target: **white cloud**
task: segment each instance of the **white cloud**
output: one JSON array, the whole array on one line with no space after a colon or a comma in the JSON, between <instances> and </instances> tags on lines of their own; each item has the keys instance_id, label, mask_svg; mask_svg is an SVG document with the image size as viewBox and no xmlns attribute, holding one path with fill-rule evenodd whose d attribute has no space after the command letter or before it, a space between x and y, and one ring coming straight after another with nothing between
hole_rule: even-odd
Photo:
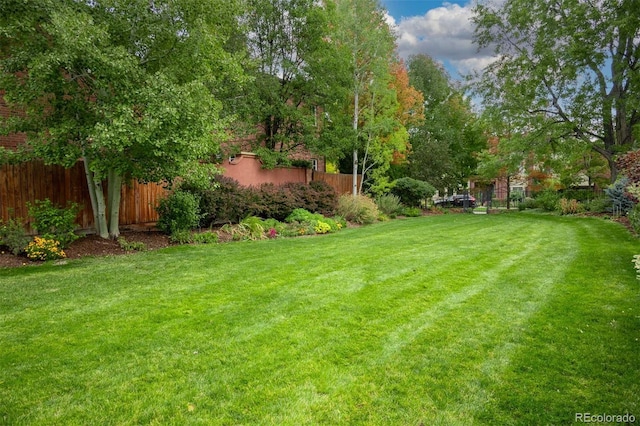
<instances>
[{"instance_id":1,"label":"white cloud","mask_svg":"<svg viewBox=\"0 0 640 426\"><path fill-rule=\"evenodd\" d=\"M443 63L455 79L456 74L462 75L482 68L491 62L492 56L490 52L478 52L477 47L473 42L474 27L471 19L473 14L471 5L463 6L455 4L444 4L444 6L429 10L424 16L415 16L401 19L399 23L387 14L387 22L396 30L399 55L405 59L413 54L426 54Z\"/></svg>"}]
</instances>

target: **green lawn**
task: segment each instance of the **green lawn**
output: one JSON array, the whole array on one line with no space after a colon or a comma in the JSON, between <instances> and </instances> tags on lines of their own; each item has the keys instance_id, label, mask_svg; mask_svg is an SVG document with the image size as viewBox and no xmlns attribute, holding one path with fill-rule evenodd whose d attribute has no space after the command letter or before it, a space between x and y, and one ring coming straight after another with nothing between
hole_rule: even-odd
<instances>
[{"instance_id":1,"label":"green lawn","mask_svg":"<svg viewBox=\"0 0 640 426\"><path fill-rule=\"evenodd\" d=\"M194 424L299 425L567 424L575 421L575 413L640 415L640 287L631 260L640 250L640 242L618 224L598 219L515 213L496 215L448 215L391 221L324 236L204 246L185 246L115 258L70 261L66 264L0 270L0 424Z\"/></svg>"}]
</instances>

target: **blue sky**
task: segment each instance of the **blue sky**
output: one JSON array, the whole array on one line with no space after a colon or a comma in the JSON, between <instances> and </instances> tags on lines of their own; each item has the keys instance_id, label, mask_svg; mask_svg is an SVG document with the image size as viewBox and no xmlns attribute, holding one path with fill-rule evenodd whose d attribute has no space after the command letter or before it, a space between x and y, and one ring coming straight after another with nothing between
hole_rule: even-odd
<instances>
[{"instance_id":1,"label":"blue sky","mask_svg":"<svg viewBox=\"0 0 640 426\"><path fill-rule=\"evenodd\" d=\"M428 10L440 7L442 7L445 2L441 0L381 0L381 4L388 10L391 16L392 16L398 21L403 17L409 17L425 15ZM464 1L450 1L446 4L456 4L463 6L468 2Z\"/></svg>"},{"instance_id":2,"label":"blue sky","mask_svg":"<svg viewBox=\"0 0 640 426\"><path fill-rule=\"evenodd\" d=\"M411 0L381 0L382 6L386 8L389 13L387 19L397 33L397 39L399 55L404 59L413 54L425 53L442 63L453 79L461 79L463 75L481 69L492 61L491 52L477 52L477 46L473 44L473 25L470 19L473 15L471 1Z\"/></svg>"}]
</instances>

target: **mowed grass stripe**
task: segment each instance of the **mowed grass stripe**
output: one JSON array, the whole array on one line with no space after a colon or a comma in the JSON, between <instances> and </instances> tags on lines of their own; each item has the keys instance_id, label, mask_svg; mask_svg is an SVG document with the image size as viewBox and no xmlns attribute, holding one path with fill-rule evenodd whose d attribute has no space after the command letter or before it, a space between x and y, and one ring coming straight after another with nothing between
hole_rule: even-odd
<instances>
[{"instance_id":1,"label":"mowed grass stripe","mask_svg":"<svg viewBox=\"0 0 640 426\"><path fill-rule=\"evenodd\" d=\"M630 258L638 244L611 223L526 215L488 216L460 215L395 221L321 237L202 247L181 247L119 259L93 260L0 273L0 336L10 344L0 349L0 415L17 423L77 423L130 424L157 422L179 424L458 424L531 421L536 407L550 413L543 423L565 423L572 397L545 396L556 383L534 380L541 371L557 378L565 374L565 360L552 359L572 324L589 319L602 322L603 312L584 309L570 316L558 313L587 296L616 308L637 296ZM623 348L633 355L633 334L639 326L632 313L618 319L618 329L600 327L596 360L584 346L569 358L585 369L594 368L609 347ZM637 404L637 371L626 377L599 372L593 381L575 368L568 373L572 382L604 387L608 402L616 399L615 385L629 387L621 396L623 405ZM590 275L605 271L608 256L627 260L627 270L610 271L614 284L599 292ZM608 359L617 370L629 369L636 355ZM583 257L592 251L603 259L591 263ZM593 391L582 397L588 402L597 397Z\"/></svg>"}]
</instances>

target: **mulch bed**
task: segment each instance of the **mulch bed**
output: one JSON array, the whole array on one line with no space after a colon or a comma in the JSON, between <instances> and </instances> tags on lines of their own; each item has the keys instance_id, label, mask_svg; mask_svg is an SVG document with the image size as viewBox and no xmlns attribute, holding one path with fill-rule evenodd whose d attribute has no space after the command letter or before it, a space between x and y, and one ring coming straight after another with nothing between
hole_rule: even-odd
<instances>
[{"instance_id":1,"label":"mulch bed","mask_svg":"<svg viewBox=\"0 0 640 426\"><path fill-rule=\"evenodd\" d=\"M74 259L89 256L100 256L123 255L128 253L121 248L118 242L114 240L103 239L96 235L87 235L75 241L66 249L64 249L65 253L69 259ZM141 242L145 244L147 250L153 250L167 247L171 245L168 236L158 231L151 230L147 231L142 231L126 230L121 233L121 237L125 238L127 242ZM15 256L7 251L0 252L0 268L7 267L13 267L37 264L43 262L32 261L23 255L19 256Z\"/></svg>"}]
</instances>

